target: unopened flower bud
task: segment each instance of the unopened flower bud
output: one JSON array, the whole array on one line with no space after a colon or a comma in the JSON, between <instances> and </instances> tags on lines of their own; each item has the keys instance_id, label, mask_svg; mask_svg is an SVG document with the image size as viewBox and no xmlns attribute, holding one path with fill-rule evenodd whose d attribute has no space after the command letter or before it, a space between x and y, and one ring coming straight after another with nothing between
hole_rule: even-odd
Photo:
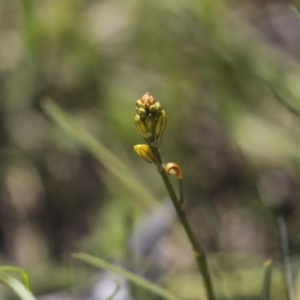
<instances>
[{"instance_id":1,"label":"unopened flower bud","mask_svg":"<svg viewBox=\"0 0 300 300\"><path fill-rule=\"evenodd\" d=\"M145 118L147 114L146 110L143 108L138 108L137 106L136 110L137 114L142 118Z\"/></svg>"},{"instance_id":2,"label":"unopened flower bud","mask_svg":"<svg viewBox=\"0 0 300 300\"><path fill-rule=\"evenodd\" d=\"M148 92L147 93L143 95L141 99L140 98L142 105L143 103L143 108L147 109L156 102L155 101L155 100L153 96Z\"/></svg>"},{"instance_id":3,"label":"unopened flower bud","mask_svg":"<svg viewBox=\"0 0 300 300\"><path fill-rule=\"evenodd\" d=\"M148 131L152 133L154 129L155 123L155 119L154 115L151 114L147 115L147 116L145 120L145 123Z\"/></svg>"},{"instance_id":4,"label":"unopened flower bud","mask_svg":"<svg viewBox=\"0 0 300 300\"><path fill-rule=\"evenodd\" d=\"M149 113L154 114L156 113L156 110L154 105L151 105L149 108Z\"/></svg>"},{"instance_id":5,"label":"unopened flower bud","mask_svg":"<svg viewBox=\"0 0 300 300\"><path fill-rule=\"evenodd\" d=\"M155 123L154 132L155 137L158 139L162 136L165 130L167 122L166 112L163 110L162 110L157 119Z\"/></svg>"},{"instance_id":6,"label":"unopened flower bud","mask_svg":"<svg viewBox=\"0 0 300 300\"><path fill-rule=\"evenodd\" d=\"M136 128L141 135L145 138L147 139L151 137L152 133L151 133L148 131L146 126L143 120L142 121L139 115L136 115L135 118L135 124Z\"/></svg>"},{"instance_id":7,"label":"unopened flower bud","mask_svg":"<svg viewBox=\"0 0 300 300\"><path fill-rule=\"evenodd\" d=\"M140 145L135 145L134 148L135 152L141 157L149 163L151 163L155 162L155 157L152 150L151 150L150 146L149 146L145 144L138 144Z\"/></svg>"},{"instance_id":8,"label":"unopened flower bud","mask_svg":"<svg viewBox=\"0 0 300 300\"><path fill-rule=\"evenodd\" d=\"M143 104L141 100L140 99L136 101L136 107L139 108L143 107Z\"/></svg>"},{"instance_id":9,"label":"unopened flower bud","mask_svg":"<svg viewBox=\"0 0 300 300\"><path fill-rule=\"evenodd\" d=\"M142 121L140 116L138 115L136 115L135 118L135 125L138 131L141 133L147 132L147 129L145 123Z\"/></svg>"},{"instance_id":10,"label":"unopened flower bud","mask_svg":"<svg viewBox=\"0 0 300 300\"><path fill-rule=\"evenodd\" d=\"M159 102L155 102L154 104L149 107L149 111L151 114L155 114L158 115L161 111L161 106Z\"/></svg>"}]
</instances>

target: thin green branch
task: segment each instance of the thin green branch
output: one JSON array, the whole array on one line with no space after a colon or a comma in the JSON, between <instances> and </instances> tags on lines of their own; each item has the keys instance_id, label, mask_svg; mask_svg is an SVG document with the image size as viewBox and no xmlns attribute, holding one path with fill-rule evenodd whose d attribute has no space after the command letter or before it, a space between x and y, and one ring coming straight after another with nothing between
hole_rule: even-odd
<instances>
[{"instance_id":1,"label":"thin green branch","mask_svg":"<svg viewBox=\"0 0 300 300\"><path fill-rule=\"evenodd\" d=\"M192 246L193 251L193 255L197 263L199 270L203 277L204 284L206 289L207 296L209 300L214 300L215 298L212 282L211 280L207 262L205 250L202 246L197 240L191 229L191 228L187 220L184 207L180 200L177 196L172 185L170 180L164 168L163 162L160 154L159 149L150 145L151 148L156 157L158 170L166 187L167 190L175 208L178 217L183 227Z\"/></svg>"}]
</instances>

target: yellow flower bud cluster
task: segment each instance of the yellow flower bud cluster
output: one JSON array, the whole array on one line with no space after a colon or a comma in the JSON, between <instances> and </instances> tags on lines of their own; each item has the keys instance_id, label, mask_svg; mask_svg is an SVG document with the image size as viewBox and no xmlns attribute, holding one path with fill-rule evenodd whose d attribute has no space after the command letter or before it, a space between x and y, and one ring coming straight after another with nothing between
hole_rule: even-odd
<instances>
[{"instance_id":1,"label":"yellow flower bud cluster","mask_svg":"<svg viewBox=\"0 0 300 300\"><path fill-rule=\"evenodd\" d=\"M161 142L162 136L165 130L167 121L166 112L162 108L160 103L155 101L154 97L148 92L140 99L136 101L136 108L135 125L138 131L145 139L149 143L154 143L155 146L159 146Z\"/></svg>"}]
</instances>

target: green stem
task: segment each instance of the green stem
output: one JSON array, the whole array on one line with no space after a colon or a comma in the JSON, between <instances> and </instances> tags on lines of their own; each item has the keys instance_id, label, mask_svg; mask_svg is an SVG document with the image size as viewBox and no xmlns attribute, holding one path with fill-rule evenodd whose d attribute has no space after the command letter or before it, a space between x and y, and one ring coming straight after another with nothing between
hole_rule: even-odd
<instances>
[{"instance_id":1,"label":"green stem","mask_svg":"<svg viewBox=\"0 0 300 300\"><path fill-rule=\"evenodd\" d=\"M184 200L183 187L183 181L182 179L178 179L178 183L179 197L179 201L182 206L184 204Z\"/></svg>"},{"instance_id":2,"label":"green stem","mask_svg":"<svg viewBox=\"0 0 300 300\"><path fill-rule=\"evenodd\" d=\"M203 247L197 240L191 229L186 217L185 210L183 203L180 202L174 190L173 186L170 181L169 177L165 171L161 156L160 155L159 149L150 145L151 148L156 157L157 161L158 170L160 174L167 189L169 195L172 201L176 211L178 217L183 227L192 246L194 257L197 263L199 270L203 277L204 284L206 289L207 296L209 300L215 300L214 292L207 263L206 254Z\"/></svg>"},{"instance_id":3,"label":"green stem","mask_svg":"<svg viewBox=\"0 0 300 300\"><path fill-rule=\"evenodd\" d=\"M271 279L272 273L272 262L271 260L267 260L264 265L264 276L263 287L261 295L261 300L269 300L270 298Z\"/></svg>"},{"instance_id":4,"label":"green stem","mask_svg":"<svg viewBox=\"0 0 300 300\"><path fill-rule=\"evenodd\" d=\"M277 220L279 231L280 239L282 252L282 256L285 275L286 287L288 298L290 300L295 300L296 298L294 290L294 283L291 264L289 254L288 238L286 224L285 220L283 216L279 216L278 215Z\"/></svg>"}]
</instances>

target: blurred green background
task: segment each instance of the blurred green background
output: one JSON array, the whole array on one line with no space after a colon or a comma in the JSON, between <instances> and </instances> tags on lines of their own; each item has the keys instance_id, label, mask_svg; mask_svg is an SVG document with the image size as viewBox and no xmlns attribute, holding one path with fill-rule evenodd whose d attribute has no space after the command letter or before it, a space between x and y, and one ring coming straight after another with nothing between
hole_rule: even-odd
<instances>
[{"instance_id":1,"label":"blurred green background","mask_svg":"<svg viewBox=\"0 0 300 300\"><path fill-rule=\"evenodd\" d=\"M288 1L271 0L259 1L162 0L158 1L34 0L0 0L0 252L3 264L12 264L26 268L31 275L34 292L40 294L67 288L71 282L85 283L91 272L80 265L73 266L70 253L84 251L106 258L124 260L128 259L127 241L132 231L167 194L154 167L141 160L133 151L133 145L143 143L134 126L135 101L149 90L161 104L168 114L168 124L161 151L165 161L175 161L183 168L190 223L206 248L220 299L258 299L263 277L262 263L266 258L275 260L273 299L285 298L280 261L280 247L276 225L272 213L263 203L261 198L286 215L297 290L300 241L299 231L300 155L300 101L300 20ZM196 299L201 291L194 265L188 258L188 246L181 248L185 240L179 226L175 226L176 242L169 237L166 248L174 257L173 267L165 275L163 283L183 299ZM107 154L97 156L87 141L86 132L92 134L109 152L123 162L122 168L111 163ZM66 115L61 118L72 122L73 135L49 113L45 98L50 98Z\"/></svg>"}]
</instances>

